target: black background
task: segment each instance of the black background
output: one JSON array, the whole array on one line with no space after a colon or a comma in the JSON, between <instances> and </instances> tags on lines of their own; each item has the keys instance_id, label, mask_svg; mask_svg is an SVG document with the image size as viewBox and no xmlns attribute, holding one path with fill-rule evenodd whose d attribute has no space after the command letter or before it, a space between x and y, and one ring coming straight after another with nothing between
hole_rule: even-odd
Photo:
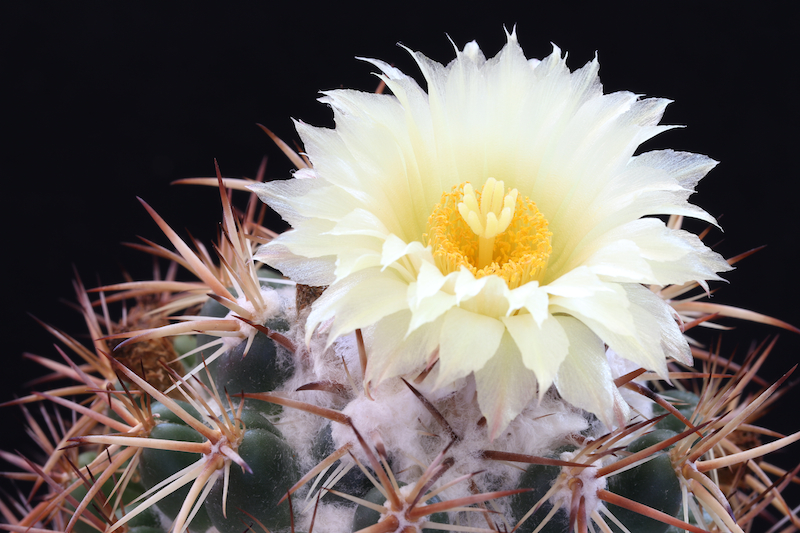
<instances>
[{"instance_id":1,"label":"black background","mask_svg":"<svg viewBox=\"0 0 800 533\"><path fill-rule=\"evenodd\" d=\"M789 8L780 3L759 2L754 10L735 10L730 3L669 3L669 8L639 3L610 8L603 3L553 5L531 2L503 8L499 3L461 3L445 9L434 2L320 4L147 2L31 2L2 7L2 117L3 277L3 387L0 400L10 400L39 369L19 358L26 351L54 357L53 340L27 313L76 334L84 331L79 316L59 300L72 300L73 265L88 285L120 281L123 267L138 279L150 275L150 260L119 245L140 235L169 244L134 197L143 197L185 237L188 231L208 243L215 234L220 212L218 196L212 188L169 185L174 179L213 174L215 157L225 176L253 176L263 155L269 156L268 177L285 177L291 166L255 124L260 121L286 140L295 138L290 116L317 125L333 126L329 110L315 101L318 90L343 86L370 91L376 87L375 69L354 56L378 57L416 75L417 69L398 41L444 64L455 56L447 35L460 47L475 38L489 57L505 44L504 26L517 25L518 38L529 58L550 54L552 41L569 54L569 66L579 68L598 52L605 91L625 90L676 100L667 110L664 123L686 125L649 141L644 149L671 148L706 154L723 162L701 182L692 201L720 219L725 232L712 231L708 241L727 257L762 244L768 247L725 276L731 284L718 284L717 302L743 306L800 325L799 292L794 276L797 244L797 46ZM764 374L774 380L797 362L800 335L784 332ZM776 329L727 321L737 329L724 340L725 354L780 332ZM6 407L0 448L27 447L17 409ZM793 393L769 422L785 432L799 428ZM796 447L777 458L784 464L793 464Z\"/></svg>"}]
</instances>

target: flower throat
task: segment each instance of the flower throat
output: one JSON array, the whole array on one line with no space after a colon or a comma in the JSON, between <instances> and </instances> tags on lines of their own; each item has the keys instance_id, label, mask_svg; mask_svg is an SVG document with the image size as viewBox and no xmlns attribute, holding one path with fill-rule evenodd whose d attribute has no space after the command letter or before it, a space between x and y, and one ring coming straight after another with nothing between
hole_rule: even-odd
<instances>
[{"instance_id":1,"label":"flower throat","mask_svg":"<svg viewBox=\"0 0 800 533\"><path fill-rule=\"evenodd\" d=\"M423 237L432 248L438 268L445 274L457 271L462 265L468 269L478 278L494 274L504 278L510 288L515 288L530 281L543 279L551 250L548 222L528 197L520 198L516 189L505 190L504 182L488 178L481 191L477 192L468 181L456 186L449 192L445 192L428 219L428 231Z\"/></svg>"}]
</instances>

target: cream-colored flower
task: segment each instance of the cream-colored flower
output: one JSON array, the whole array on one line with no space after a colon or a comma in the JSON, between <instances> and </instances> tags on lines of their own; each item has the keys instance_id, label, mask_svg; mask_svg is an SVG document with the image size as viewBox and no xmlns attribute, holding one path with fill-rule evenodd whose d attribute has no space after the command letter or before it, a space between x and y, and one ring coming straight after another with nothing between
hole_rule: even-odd
<instances>
[{"instance_id":1,"label":"cream-colored flower","mask_svg":"<svg viewBox=\"0 0 800 533\"><path fill-rule=\"evenodd\" d=\"M692 357L670 307L642 284L662 285L715 279L730 266L690 233L668 229L655 215L680 214L715 223L712 217L687 201L696 184L716 163L705 156L666 150L633 155L640 143L671 127L658 125L668 100L644 99L627 92L603 94L596 60L571 73L558 48L542 61L526 59L513 32L499 55L487 60L473 41L446 67L412 51L428 85L427 93L409 76L378 60L367 60L380 69L392 96L345 90L325 91L322 101L332 106L336 123L335 130L296 124L314 169L298 172L294 179L253 186L254 190L294 227L261 249L257 256L301 284L330 286L314 306L307 323L309 333L331 318L330 339L373 324L366 379L375 381L420 370L438 356L436 387L474 374L480 406L495 436L537 395L554 385L566 401L596 414L609 426L626 418L628 408L615 388L604 345L623 357L665 377L668 356L689 364Z\"/></svg>"}]
</instances>

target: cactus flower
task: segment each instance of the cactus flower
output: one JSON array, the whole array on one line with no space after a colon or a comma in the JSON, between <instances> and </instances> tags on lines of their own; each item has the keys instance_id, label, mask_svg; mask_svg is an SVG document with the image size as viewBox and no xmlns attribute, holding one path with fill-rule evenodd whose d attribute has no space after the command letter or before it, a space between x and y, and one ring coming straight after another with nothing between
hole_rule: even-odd
<instances>
[{"instance_id":1,"label":"cactus flower","mask_svg":"<svg viewBox=\"0 0 800 533\"><path fill-rule=\"evenodd\" d=\"M635 154L640 144L672 126L658 125L668 101L625 92L603 93L597 58L571 73L558 47L544 60L526 59L513 31L502 50L490 60L470 41L446 67L410 50L426 81L427 91L409 76L381 61L369 59L392 94L339 90L324 92L321 100L334 110L335 130L296 123L312 168L300 169L292 178L251 187L294 228L262 247L256 256L300 284L330 287L314 304L307 323L308 338L323 324L329 341L362 328L368 343L366 379L373 383L429 368L432 387L445 389L474 378L479 404L493 438L531 402L553 386L571 404L596 414L609 428L627 422L628 407L617 390L605 349L667 379L667 358L691 364L690 351L673 310L643 284L661 286L720 279L717 273L731 269L725 260L688 232L668 228L658 215L686 215L715 224L712 216L687 201L697 183L716 163L706 156L665 150Z\"/></svg>"}]
</instances>

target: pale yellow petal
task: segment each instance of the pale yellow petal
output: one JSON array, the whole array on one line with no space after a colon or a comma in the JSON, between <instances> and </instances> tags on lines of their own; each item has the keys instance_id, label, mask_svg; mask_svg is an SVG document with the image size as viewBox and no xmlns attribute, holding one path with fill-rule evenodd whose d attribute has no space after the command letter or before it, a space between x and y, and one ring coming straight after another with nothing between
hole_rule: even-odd
<instances>
[{"instance_id":1,"label":"pale yellow petal","mask_svg":"<svg viewBox=\"0 0 800 533\"><path fill-rule=\"evenodd\" d=\"M499 321L493 318L470 312L456 307L451 309L445 314L440 335L439 368L439 376L437 382L437 387L466 376L470 373L481 369L497 350L506 327Z\"/></svg>"},{"instance_id":2,"label":"pale yellow petal","mask_svg":"<svg viewBox=\"0 0 800 533\"><path fill-rule=\"evenodd\" d=\"M656 150L637 155L631 162L631 166L642 167L663 170L679 183L683 188L693 191L700 179L716 166L718 162L704 155L670 150Z\"/></svg>"},{"instance_id":3,"label":"pale yellow petal","mask_svg":"<svg viewBox=\"0 0 800 533\"><path fill-rule=\"evenodd\" d=\"M416 280L416 284L412 284L409 289L409 303L411 308L415 310L420 306L425 299L435 295L440 291L448 280L446 276L442 274L434 264L427 262L422 262L418 270L418 274Z\"/></svg>"},{"instance_id":4,"label":"pale yellow petal","mask_svg":"<svg viewBox=\"0 0 800 533\"><path fill-rule=\"evenodd\" d=\"M685 231L668 229L661 220L649 218L634 221L623 225L609 232L600 238L595 245L598 251L580 262L590 267L592 271L612 281L663 285L682 284L691 280L719 280L717 273L733 269L720 255L707 248L696 236Z\"/></svg>"},{"instance_id":5,"label":"pale yellow petal","mask_svg":"<svg viewBox=\"0 0 800 533\"><path fill-rule=\"evenodd\" d=\"M333 254L345 254L356 255L361 252L352 252L353 249L364 249L371 250L375 253L379 253L382 240L371 236L357 235L347 235L333 236L326 234L336 226L334 222L322 219L310 219L298 224L295 228L284 233L265 246L283 245L290 249L293 253L310 257L320 257Z\"/></svg>"},{"instance_id":6,"label":"pale yellow petal","mask_svg":"<svg viewBox=\"0 0 800 533\"><path fill-rule=\"evenodd\" d=\"M377 267L357 272L330 286L314 304L308 318L306 334L307 343L318 325L327 320L334 318L329 334L328 346L339 336L374 323L385 316L407 308L406 296L407 286L401 279L389 272L381 272ZM381 296L376 298L376 293Z\"/></svg>"},{"instance_id":7,"label":"pale yellow petal","mask_svg":"<svg viewBox=\"0 0 800 533\"><path fill-rule=\"evenodd\" d=\"M382 246L381 253L381 265L387 267L397 263L402 258L410 255L424 257L429 263L433 261L431 255L419 241L405 242L397 236L392 234L387 236Z\"/></svg>"},{"instance_id":8,"label":"pale yellow petal","mask_svg":"<svg viewBox=\"0 0 800 533\"><path fill-rule=\"evenodd\" d=\"M311 286L327 286L335 281L335 267L336 255L330 255L317 258L310 258L294 254L285 246L278 243L270 243L270 246L262 246L254 255L254 259L275 268L294 281Z\"/></svg>"},{"instance_id":9,"label":"pale yellow petal","mask_svg":"<svg viewBox=\"0 0 800 533\"><path fill-rule=\"evenodd\" d=\"M614 318L595 315L591 317L570 309L570 314L585 324L619 355L649 370L655 371L666 380L667 376L666 357L672 357L678 360L691 362L691 356L688 345L675 320L670 314L670 308L666 303L646 288L637 284L625 284L626 298L629 303L625 313L632 319L630 330L618 330L619 323ZM553 311L566 311L556 306Z\"/></svg>"},{"instance_id":10,"label":"pale yellow petal","mask_svg":"<svg viewBox=\"0 0 800 533\"><path fill-rule=\"evenodd\" d=\"M250 184L247 188L256 193L261 201L268 204L288 222L293 225L298 221L303 219L296 209L295 203L295 199L304 197L312 190L319 185L310 180L291 180L277 180L265 183Z\"/></svg>"},{"instance_id":11,"label":"pale yellow petal","mask_svg":"<svg viewBox=\"0 0 800 533\"><path fill-rule=\"evenodd\" d=\"M438 318L452 308L457 305L455 296L445 293L440 292L430 297L426 298L422 304L413 311L413 315L408 330L409 333L425 324Z\"/></svg>"},{"instance_id":12,"label":"pale yellow petal","mask_svg":"<svg viewBox=\"0 0 800 533\"><path fill-rule=\"evenodd\" d=\"M635 325L628 309L629 304L625 291L619 284L602 281L585 267L580 267L570 272L545 288L550 295L550 313L558 312L602 322L607 329L625 335L635 334Z\"/></svg>"},{"instance_id":13,"label":"pale yellow petal","mask_svg":"<svg viewBox=\"0 0 800 533\"><path fill-rule=\"evenodd\" d=\"M481 411L486 418L489 436L492 441L501 435L511 421L519 415L536 394L536 376L522 362L519 347L507 331L503 336L496 353L481 369L475 372L478 401Z\"/></svg>"},{"instance_id":14,"label":"pale yellow petal","mask_svg":"<svg viewBox=\"0 0 800 533\"><path fill-rule=\"evenodd\" d=\"M629 408L617 390L606 356L603 341L578 320L568 317L556 317L570 340L569 349L554 382L559 393L571 404L597 415L609 429L625 423L628 418Z\"/></svg>"},{"instance_id":15,"label":"pale yellow petal","mask_svg":"<svg viewBox=\"0 0 800 533\"><path fill-rule=\"evenodd\" d=\"M504 280L496 276L488 276L475 280L470 273L463 271L455 275L455 293L460 307L464 309L475 313L497 318L508 315L510 310L509 301L510 290Z\"/></svg>"},{"instance_id":16,"label":"pale yellow petal","mask_svg":"<svg viewBox=\"0 0 800 533\"><path fill-rule=\"evenodd\" d=\"M327 232L327 235L361 235L375 237L384 241L390 233L381 220L377 215L367 210L358 207L338 220L333 228Z\"/></svg>"},{"instance_id":17,"label":"pale yellow petal","mask_svg":"<svg viewBox=\"0 0 800 533\"><path fill-rule=\"evenodd\" d=\"M532 281L510 291L508 298L509 305L509 309L511 313L524 308L527 312L531 313L538 325L547 318L548 314L549 297L546 291L539 286L538 282Z\"/></svg>"},{"instance_id":18,"label":"pale yellow petal","mask_svg":"<svg viewBox=\"0 0 800 533\"><path fill-rule=\"evenodd\" d=\"M551 316L538 325L530 313L501 318L511 336L518 346L524 366L535 374L540 398L553 383L561 365L568 353L570 341L560 323L555 317Z\"/></svg>"},{"instance_id":19,"label":"pale yellow petal","mask_svg":"<svg viewBox=\"0 0 800 533\"><path fill-rule=\"evenodd\" d=\"M405 375L425 367L429 358L438 345L443 318L439 319L414 330L407 335L411 316L410 312L405 310L387 316L378 321L367 336L368 343L367 350L368 366L366 380L377 383L389 376Z\"/></svg>"},{"instance_id":20,"label":"pale yellow petal","mask_svg":"<svg viewBox=\"0 0 800 533\"><path fill-rule=\"evenodd\" d=\"M341 254L339 255L335 271L336 279L341 280L352 274L368 268L380 266L380 254L376 252L373 248L363 247L354 247L351 247L348 254ZM363 244L373 244L371 242Z\"/></svg>"},{"instance_id":21,"label":"pale yellow petal","mask_svg":"<svg viewBox=\"0 0 800 533\"><path fill-rule=\"evenodd\" d=\"M677 321L677 315L674 310L661 299L647 288L636 284L626 284L625 287L628 298L634 308L638 309L641 314L652 316L659 325L660 343L666 356L677 360L686 365L693 365L693 359L686 338L683 334ZM637 359L630 359L638 363Z\"/></svg>"}]
</instances>

